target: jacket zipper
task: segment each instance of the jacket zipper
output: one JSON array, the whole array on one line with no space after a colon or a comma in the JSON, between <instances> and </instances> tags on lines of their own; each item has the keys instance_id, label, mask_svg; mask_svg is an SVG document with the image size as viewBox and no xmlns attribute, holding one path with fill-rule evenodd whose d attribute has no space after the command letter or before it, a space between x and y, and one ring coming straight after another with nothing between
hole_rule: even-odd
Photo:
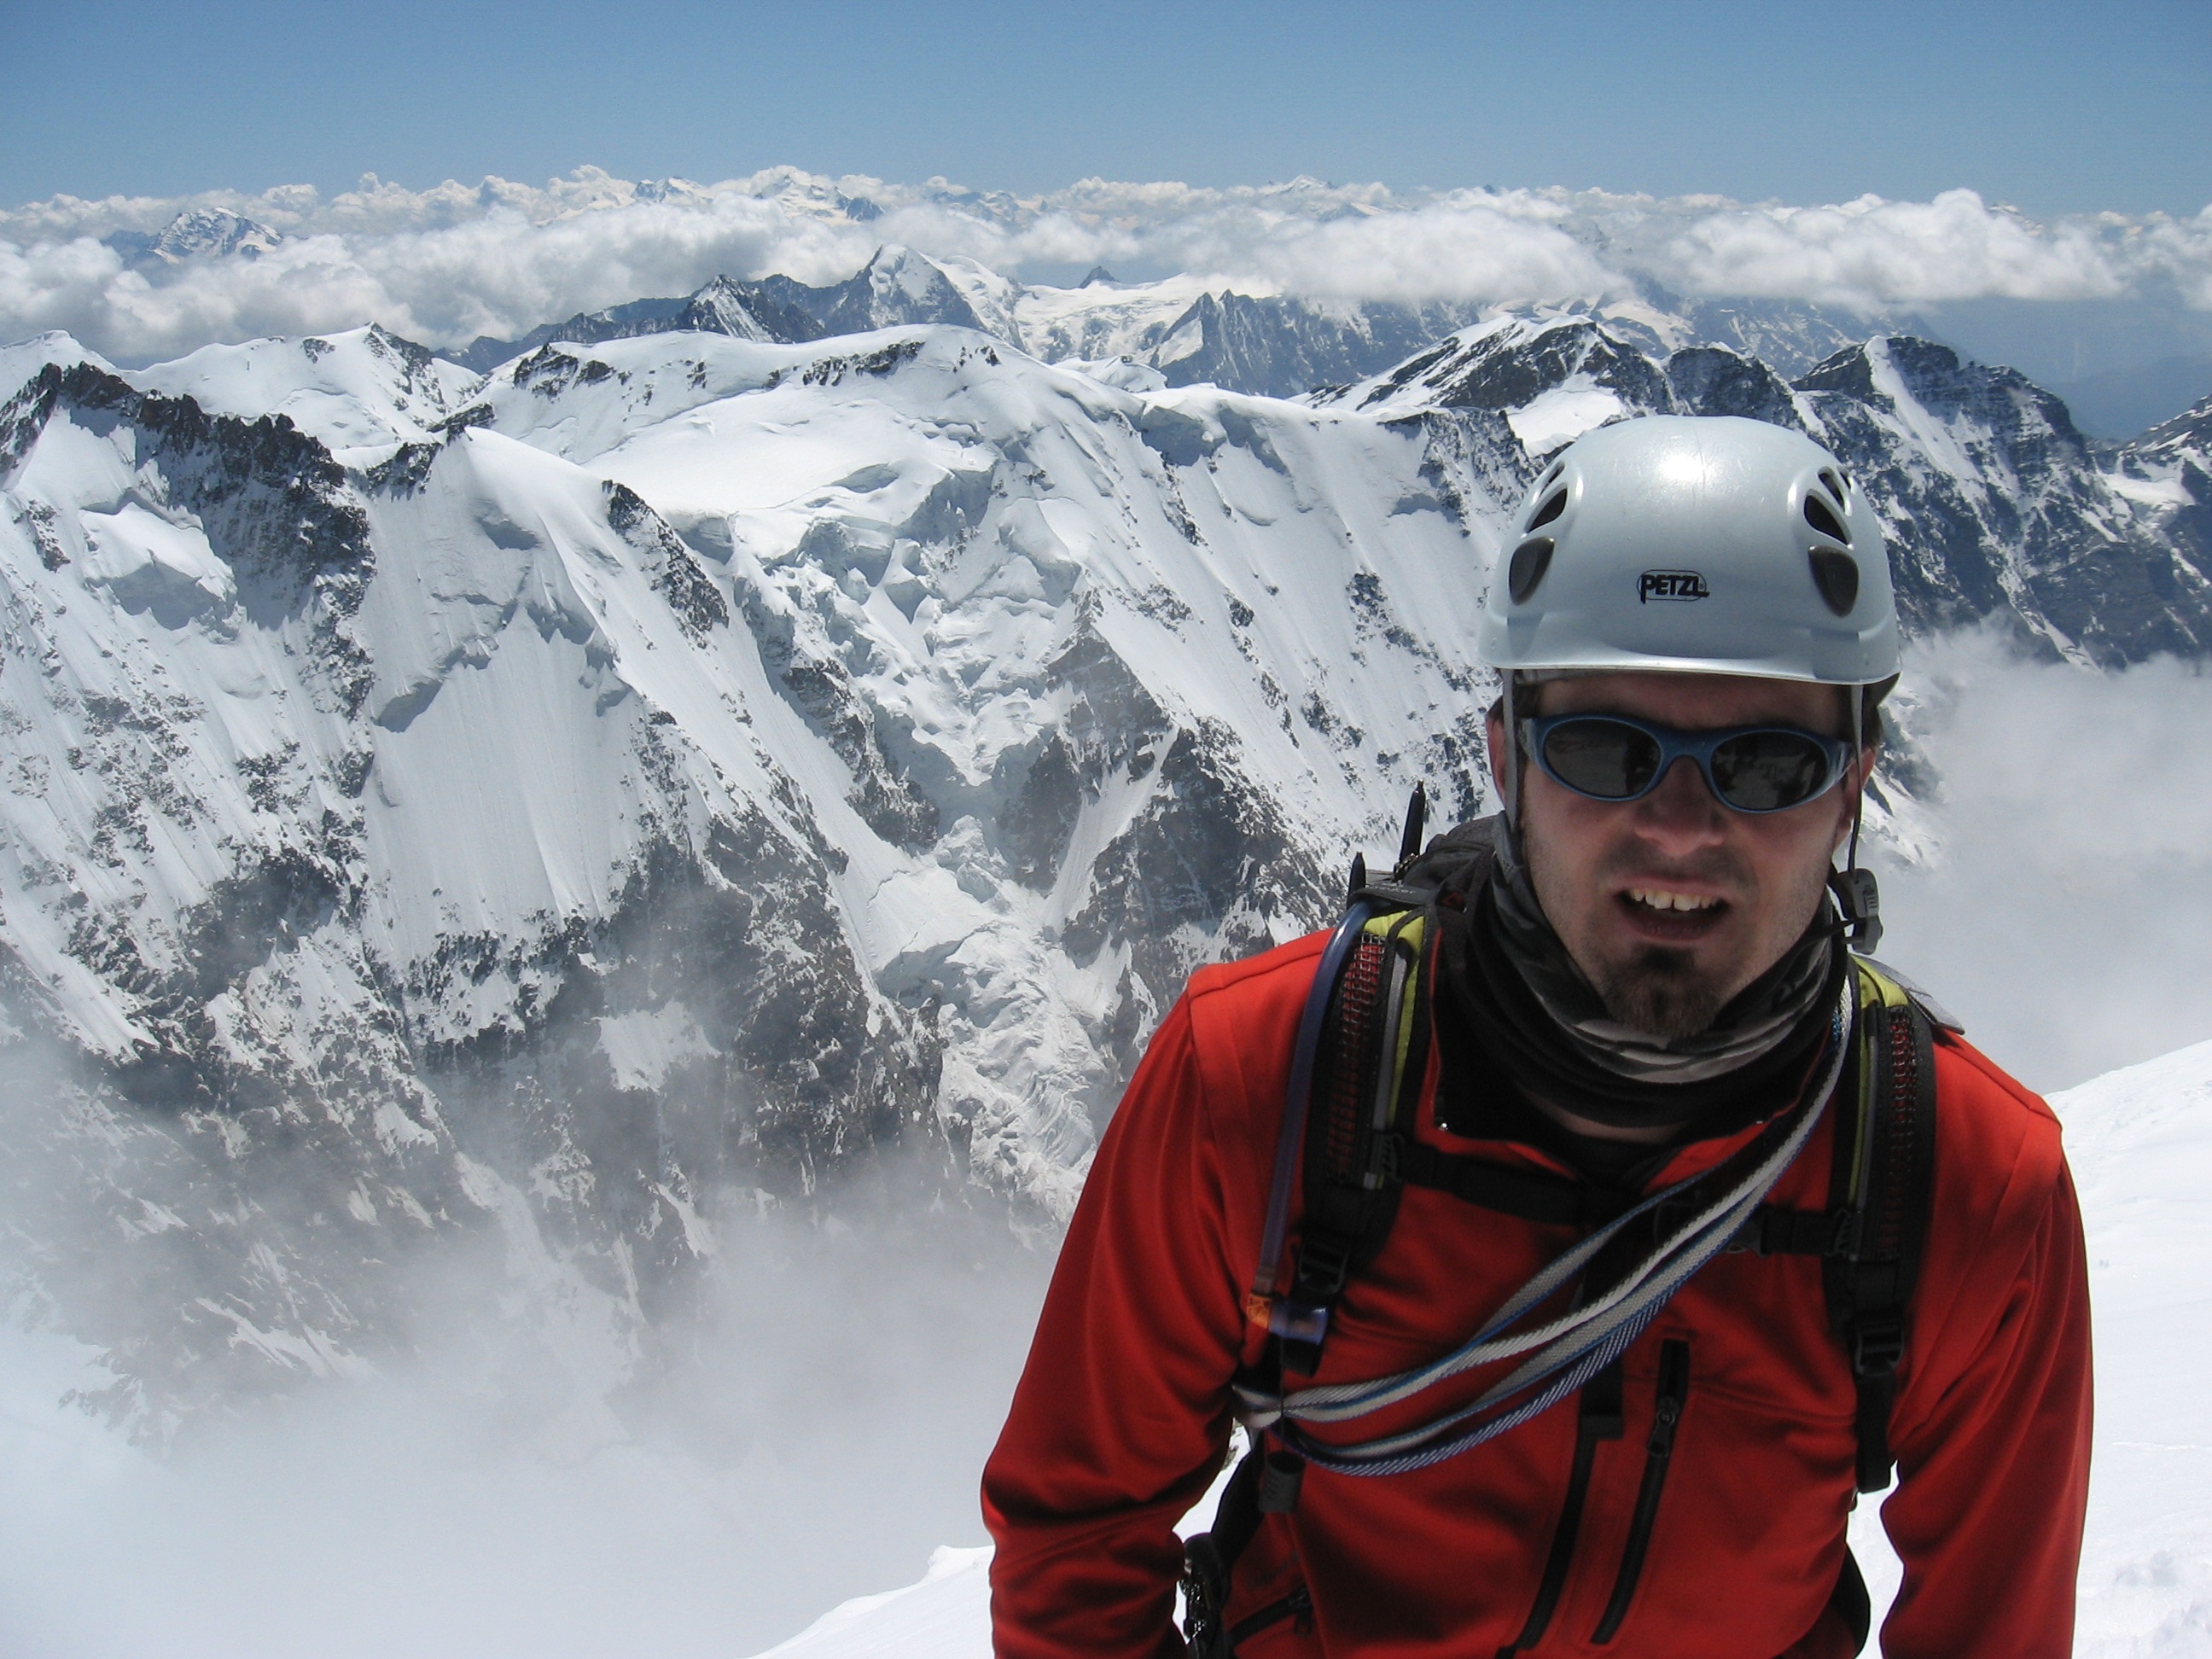
<instances>
[{"instance_id":1,"label":"jacket zipper","mask_svg":"<svg viewBox=\"0 0 2212 1659\"><path fill-rule=\"evenodd\" d=\"M1233 1655L1236 1645L1254 1634L1288 1619L1296 1619L1295 1631L1301 1634L1310 1632L1312 1606L1310 1592L1304 1584L1299 1583L1285 1596L1248 1616L1228 1632L1228 1652Z\"/></svg>"},{"instance_id":2,"label":"jacket zipper","mask_svg":"<svg viewBox=\"0 0 2212 1659\"><path fill-rule=\"evenodd\" d=\"M1620 1438L1625 1431L1622 1373L1617 1359L1595 1374L1584 1386L1580 1397L1577 1441L1570 1481L1536 1599L1517 1639L1498 1650L1498 1659L1510 1659L1510 1656L1530 1649L1540 1643L1554 1613L1572 1561L1598 1443Z\"/></svg>"},{"instance_id":3,"label":"jacket zipper","mask_svg":"<svg viewBox=\"0 0 2212 1659\"><path fill-rule=\"evenodd\" d=\"M1689 1347L1686 1340L1669 1339L1662 1345L1652 1429L1648 1442L1645 1466L1619 1573L1611 1598L1591 1639L1595 1645L1607 1644L1620 1628L1640 1579L1689 1387Z\"/></svg>"}]
</instances>

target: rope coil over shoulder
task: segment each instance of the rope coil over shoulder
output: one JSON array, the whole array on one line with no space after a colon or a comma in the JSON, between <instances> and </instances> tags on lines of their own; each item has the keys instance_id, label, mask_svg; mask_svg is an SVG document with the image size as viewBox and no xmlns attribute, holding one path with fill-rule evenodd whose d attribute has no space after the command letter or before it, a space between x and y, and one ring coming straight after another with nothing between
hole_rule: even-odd
<instances>
[{"instance_id":1,"label":"rope coil over shoulder","mask_svg":"<svg viewBox=\"0 0 2212 1659\"><path fill-rule=\"evenodd\" d=\"M1854 1000L1848 981L1833 1014L1819 1079L1732 1164L1747 1164L1733 1184L1699 1209L1612 1287L1536 1328L1511 1334L1513 1328L1574 1279L1625 1228L1712 1182L1710 1174L1692 1177L1652 1194L1555 1259L1504 1304L1474 1338L1437 1361L1370 1382L1324 1386L1274 1395L1246 1382L1236 1389L1248 1430L1274 1429L1285 1445L1319 1467L1347 1474L1382 1475L1430 1467L1524 1422L1571 1392L1628 1346L1684 1283L1729 1243L1802 1151L1841 1076L1848 1051ZM1301 1425L1348 1422L1402 1401L1465 1371L1526 1354L1524 1363L1474 1401L1421 1427L1356 1444L1334 1445L1307 1434Z\"/></svg>"}]
</instances>

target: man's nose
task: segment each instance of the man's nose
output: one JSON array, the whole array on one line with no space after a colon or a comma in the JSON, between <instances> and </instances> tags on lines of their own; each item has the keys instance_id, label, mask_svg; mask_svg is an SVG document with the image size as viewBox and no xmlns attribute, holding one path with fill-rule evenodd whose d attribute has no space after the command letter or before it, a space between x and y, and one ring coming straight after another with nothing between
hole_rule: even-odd
<instances>
[{"instance_id":1,"label":"man's nose","mask_svg":"<svg viewBox=\"0 0 2212 1659\"><path fill-rule=\"evenodd\" d=\"M1718 842L1725 831L1729 810L1714 795L1697 763L1686 756L1677 757L1656 787L1638 801L1638 830L1670 853L1685 852Z\"/></svg>"}]
</instances>

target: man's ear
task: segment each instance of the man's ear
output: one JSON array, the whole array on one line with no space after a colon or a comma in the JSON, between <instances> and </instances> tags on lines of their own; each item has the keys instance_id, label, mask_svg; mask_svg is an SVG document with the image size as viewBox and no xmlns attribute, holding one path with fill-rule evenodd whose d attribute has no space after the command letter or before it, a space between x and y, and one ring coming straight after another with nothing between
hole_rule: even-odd
<instances>
[{"instance_id":1,"label":"man's ear","mask_svg":"<svg viewBox=\"0 0 2212 1659\"><path fill-rule=\"evenodd\" d=\"M1870 781L1883 746L1877 733L1866 744L1847 769L1842 786L1836 791L1839 809L1837 827L1831 854L1840 849L1848 837L1859 799Z\"/></svg>"},{"instance_id":2,"label":"man's ear","mask_svg":"<svg viewBox=\"0 0 2212 1659\"><path fill-rule=\"evenodd\" d=\"M1850 776L1856 788L1863 792L1871 780L1882 752L1883 742L1880 733L1876 732L1869 735L1855 762Z\"/></svg>"},{"instance_id":3,"label":"man's ear","mask_svg":"<svg viewBox=\"0 0 2212 1659\"><path fill-rule=\"evenodd\" d=\"M1486 717L1486 755L1489 770L1501 805L1510 811L1512 805L1512 781L1507 763L1508 749L1504 718L1503 698L1492 702Z\"/></svg>"}]
</instances>

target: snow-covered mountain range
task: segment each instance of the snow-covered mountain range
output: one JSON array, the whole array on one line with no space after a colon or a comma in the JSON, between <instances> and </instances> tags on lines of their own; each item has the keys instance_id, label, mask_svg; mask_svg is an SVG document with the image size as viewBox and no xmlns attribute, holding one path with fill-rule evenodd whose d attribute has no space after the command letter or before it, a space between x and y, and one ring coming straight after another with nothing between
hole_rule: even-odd
<instances>
[{"instance_id":1,"label":"snow-covered mountain range","mask_svg":"<svg viewBox=\"0 0 2212 1659\"><path fill-rule=\"evenodd\" d=\"M2205 408L2111 454L2094 453L2047 393L1917 339L1883 337L1792 362L1828 325L1747 312L1700 318L1641 306L1460 318L1149 285L1038 289L890 248L844 284L732 283L574 319L478 373L376 329L221 347L126 374L57 335L0 350L1 989L6 1146L27 1179L0 1273L115 1358L113 1408L158 1437L194 1412L358 1363L406 1336L410 1265L447 1237L500 1237L535 1317L585 1334L614 1381L660 1338L734 1217L835 1194L892 1164L931 1202L1006 1205L1019 1225L1055 1224L1143 1038L1194 964L1296 935L1327 918L1351 848L1383 848L1416 781L1458 816L1485 804L1473 621L1504 520L1549 452L1601 420L1654 409L1736 413L1798 425L1835 447L1882 507L1913 628L1999 617L2044 651L2105 665L2212 645ZM1907 767L1883 805L1907 829L1915 811ZM1201 381L1283 386L1340 383L1291 400ZM1772 339L1782 368L1714 337Z\"/></svg>"},{"instance_id":2,"label":"snow-covered mountain range","mask_svg":"<svg viewBox=\"0 0 2212 1659\"><path fill-rule=\"evenodd\" d=\"M454 360L485 372L553 340L586 344L656 332L700 331L787 343L908 324L939 323L976 328L1048 362L1130 358L1159 369L1170 386L1206 384L1285 398L1378 374L1484 317L1478 304L1329 300L1239 287L1188 276L1123 284L1101 266L1073 289L1016 283L967 258L936 262L907 247L887 244L848 280L812 288L779 275L752 282L720 276L688 296L642 300L544 325L514 340L478 337ZM1664 349L1711 341L1759 356L1784 374L1797 374L1858 337L1841 319L1812 307L1681 302L1662 294L1660 305L1621 301L1604 308L1607 319Z\"/></svg>"}]
</instances>

